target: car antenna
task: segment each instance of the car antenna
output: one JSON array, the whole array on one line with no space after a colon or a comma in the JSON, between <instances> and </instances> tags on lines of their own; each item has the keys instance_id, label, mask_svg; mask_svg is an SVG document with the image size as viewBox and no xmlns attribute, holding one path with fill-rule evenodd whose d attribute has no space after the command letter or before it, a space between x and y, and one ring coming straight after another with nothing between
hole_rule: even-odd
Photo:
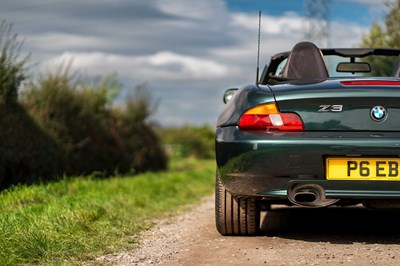
<instances>
[{"instance_id":1,"label":"car antenna","mask_svg":"<svg viewBox=\"0 0 400 266\"><path fill-rule=\"evenodd\" d=\"M256 78L256 86L258 86L259 82L259 65L260 49L260 36L261 20L261 10L259 10L259 17L258 34L258 44L257 57L257 61Z\"/></svg>"}]
</instances>

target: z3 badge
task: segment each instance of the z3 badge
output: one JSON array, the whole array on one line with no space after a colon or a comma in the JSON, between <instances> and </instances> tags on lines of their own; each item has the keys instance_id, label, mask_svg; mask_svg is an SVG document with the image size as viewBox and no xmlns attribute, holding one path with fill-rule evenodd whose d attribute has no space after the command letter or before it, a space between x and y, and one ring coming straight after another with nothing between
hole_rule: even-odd
<instances>
[{"instance_id":1,"label":"z3 badge","mask_svg":"<svg viewBox=\"0 0 400 266\"><path fill-rule=\"evenodd\" d=\"M343 105L320 105L319 108L321 108L317 111L320 112L342 112L343 108Z\"/></svg>"}]
</instances>

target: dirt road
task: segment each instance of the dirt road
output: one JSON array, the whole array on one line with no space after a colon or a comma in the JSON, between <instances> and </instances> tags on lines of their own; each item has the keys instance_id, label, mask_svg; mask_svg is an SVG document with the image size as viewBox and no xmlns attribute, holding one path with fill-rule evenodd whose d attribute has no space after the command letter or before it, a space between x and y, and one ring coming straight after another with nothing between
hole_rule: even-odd
<instances>
[{"instance_id":1,"label":"dirt road","mask_svg":"<svg viewBox=\"0 0 400 266\"><path fill-rule=\"evenodd\" d=\"M154 264L169 265L400 265L400 212L382 211L369 211L360 207L344 208L311 209L294 208L275 208L264 217L262 224L262 236L252 237L225 237L218 234L214 224L214 204L213 197L209 197L190 212L158 223L155 229L145 234L139 248L131 252L126 252L111 255L98 259L111 265L150 265Z\"/></svg>"}]
</instances>

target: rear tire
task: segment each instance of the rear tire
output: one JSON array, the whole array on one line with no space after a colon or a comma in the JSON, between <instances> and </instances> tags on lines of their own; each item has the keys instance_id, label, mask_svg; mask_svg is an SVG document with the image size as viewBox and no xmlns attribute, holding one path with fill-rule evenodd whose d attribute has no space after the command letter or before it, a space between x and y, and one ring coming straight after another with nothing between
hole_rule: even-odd
<instances>
[{"instance_id":1,"label":"rear tire","mask_svg":"<svg viewBox=\"0 0 400 266\"><path fill-rule=\"evenodd\" d=\"M223 186L217 172L215 187L215 208L216 226L219 233L223 235L254 235L258 233L259 229L260 213L257 209L256 201L254 197L236 197L229 193Z\"/></svg>"}]
</instances>

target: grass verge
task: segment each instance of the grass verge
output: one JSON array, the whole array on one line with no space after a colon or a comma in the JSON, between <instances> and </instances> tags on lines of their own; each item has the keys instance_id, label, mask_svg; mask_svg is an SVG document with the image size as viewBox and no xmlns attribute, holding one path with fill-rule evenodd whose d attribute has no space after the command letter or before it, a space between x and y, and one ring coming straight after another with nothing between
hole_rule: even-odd
<instances>
[{"instance_id":1,"label":"grass verge","mask_svg":"<svg viewBox=\"0 0 400 266\"><path fill-rule=\"evenodd\" d=\"M204 196L213 193L215 164L212 160L195 161L191 159L181 162L172 162L170 171L163 173L147 173L132 177L122 177L100 180L89 177L66 179L59 182L44 185L27 187L21 186L0 193L0 265L72 265L90 261L103 254L130 249L137 243L139 233L151 227L152 221L196 202Z\"/></svg>"}]
</instances>

